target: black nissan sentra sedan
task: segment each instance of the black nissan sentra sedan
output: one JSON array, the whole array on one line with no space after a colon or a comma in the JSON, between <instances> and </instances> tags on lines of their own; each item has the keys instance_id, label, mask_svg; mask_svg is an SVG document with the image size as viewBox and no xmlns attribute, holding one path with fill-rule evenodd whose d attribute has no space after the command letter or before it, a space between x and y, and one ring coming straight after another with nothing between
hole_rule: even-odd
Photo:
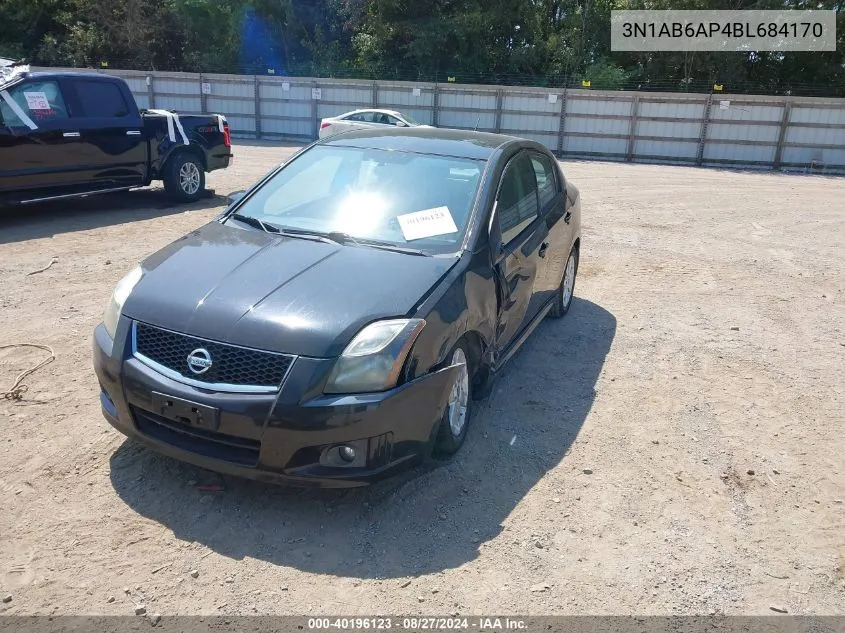
<instances>
[{"instance_id":1,"label":"black nissan sentra sedan","mask_svg":"<svg viewBox=\"0 0 845 633\"><path fill-rule=\"evenodd\" d=\"M147 258L118 283L94 337L94 362L104 417L122 433L164 454L211 470L272 482L320 486L348 486L365 484L431 456L455 454L466 438L473 398L483 397L495 375L545 316L563 317L572 300L580 246L580 204L578 190L566 180L553 156L540 144L515 137L442 129L407 128L342 134L306 147L233 201L221 216Z\"/></svg>"}]
</instances>

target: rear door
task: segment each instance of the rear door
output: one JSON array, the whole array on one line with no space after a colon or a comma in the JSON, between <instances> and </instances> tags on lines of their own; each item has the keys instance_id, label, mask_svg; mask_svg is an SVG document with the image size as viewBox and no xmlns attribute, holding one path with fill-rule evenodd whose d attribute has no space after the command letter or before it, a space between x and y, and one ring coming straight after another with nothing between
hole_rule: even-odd
<instances>
[{"instance_id":1,"label":"rear door","mask_svg":"<svg viewBox=\"0 0 845 633\"><path fill-rule=\"evenodd\" d=\"M66 98L58 81L53 79L32 78L0 91L0 192L35 190L28 198L55 195L48 189L78 185L76 170L79 138L73 135L69 109Z\"/></svg>"},{"instance_id":2,"label":"rear door","mask_svg":"<svg viewBox=\"0 0 845 633\"><path fill-rule=\"evenodd\" d=\"M499 237L501 246L496 257L495 273L498 279L499 295L499 315L496 340L497 351L501 352L514 342L518 335L536 314L537 306L532 302L534 283L538 265L540 247L548 232L539 215L537 186L532 164L527 152L523 151L510 160L503 173L499 186L491 234Z\"/></svg>"},{"instance_id":3,"label":"rear door","mask_svg":"<svg viewBox=\"0 0 845 633\"><path fill-rule=\"evenodd\" d=\"M85 178L99 188L105 188L146 184L148 149L142 121L133 99L131 103L118 82L108 78L88 77L75 77L63 81L72 100L74 131L79 134L79 162Z\"/></svg>"},{"instance_id":4,"label":"rear door","mask_svg":"<svg viewBox=\"0 0 845 633\"><path fill-rule=\"evenodd\" d=\"M539 310L556 292L561 282L572 241L572 233L568 222L568 218L564 218L566 197L558 169L551 158L542 153L531 151L529 156L537 184L540 215L548 231L538 250L537 268L532 299L532 310Z\"/></svg>"}]
</instances>

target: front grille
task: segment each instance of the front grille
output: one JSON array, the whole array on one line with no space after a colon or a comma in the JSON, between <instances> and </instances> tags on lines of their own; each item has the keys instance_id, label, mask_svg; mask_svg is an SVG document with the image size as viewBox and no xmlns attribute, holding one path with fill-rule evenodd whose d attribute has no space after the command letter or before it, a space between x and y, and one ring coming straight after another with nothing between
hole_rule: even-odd
<instances>
[{"instance_id":1,"label":"front grille","mask_svg":"<svg viewBox=\"0 0 845 633\"><path fill-rule=\"evenodd\" d=\"M237 386L256 386L278 388L293 361L293 356L241 347L224 343L210 341L163 329L135 321L135 352L159 365L188 379L205 383L213 383ZM188 368L188 356L197 349L205 349L211 361L211 367L200 375Z\"/></svg>"},{"instance_id":2,"label":"front grille","mask_svg":"<svg viewBox=\"0 0 845 633\"><path fill-rule=\"evenodd\" d=\"M136 427L144 435L181 449L208 457L247 466L255 466L258 462L260 450L260 442L252 439L242 438L196 428L161 417L133 406L131 408Z\"/></svg>"}]
</instances>

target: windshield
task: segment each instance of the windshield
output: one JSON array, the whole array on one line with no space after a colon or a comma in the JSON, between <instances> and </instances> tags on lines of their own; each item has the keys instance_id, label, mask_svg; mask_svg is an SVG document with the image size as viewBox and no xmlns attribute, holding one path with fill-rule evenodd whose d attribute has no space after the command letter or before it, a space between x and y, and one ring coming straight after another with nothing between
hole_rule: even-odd
<instances>
[{"instance_id":1,"label":"windshield","mask_svg":"<svg viewBox=\"0 0 845 633\"><path fill-rule=\"evenodd\" d=\"M321 233L340 232L356 237L377 240L400 246L408 246L435 254L453 252L458 249L465 232L484 165L482 161L404 152L323 145L308 150L287 165L250 197L237 211L239 215L252 217L281 228L308 230Z\"/></svg>"},{"instance_id":2,"label":"windshield","mask_svg":"<svg viewBox=\"0 0 845 633\"><path fill-rule=\"evenodd\" d=\"M412 126L417 126L421 124L413 118L409 115L403 113L402 116L405 120L408 123Z\"/></svg>"}]
</instances>

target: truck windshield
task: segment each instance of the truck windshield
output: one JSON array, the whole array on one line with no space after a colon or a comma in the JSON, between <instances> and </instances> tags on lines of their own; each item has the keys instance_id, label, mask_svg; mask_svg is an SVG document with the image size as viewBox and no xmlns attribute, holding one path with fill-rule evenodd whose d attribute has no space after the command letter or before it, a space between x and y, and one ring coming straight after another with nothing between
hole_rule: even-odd
<instances>
[{"instance_id":1,"label":"truck windshield","mask_svg":"<svg viewBox=\"0 0 845 633\"><path fill-rule=\"evenodd\" d=\"M452 252L458 249L465 233L485 162L444 156L349 147L322 145L308 150L284 167L238 208L238 215L253 217L278 227L327 233L336 232L362 238L374 239L400 246L410 246L433 254Z\"/></svg>"}]
</instances>

